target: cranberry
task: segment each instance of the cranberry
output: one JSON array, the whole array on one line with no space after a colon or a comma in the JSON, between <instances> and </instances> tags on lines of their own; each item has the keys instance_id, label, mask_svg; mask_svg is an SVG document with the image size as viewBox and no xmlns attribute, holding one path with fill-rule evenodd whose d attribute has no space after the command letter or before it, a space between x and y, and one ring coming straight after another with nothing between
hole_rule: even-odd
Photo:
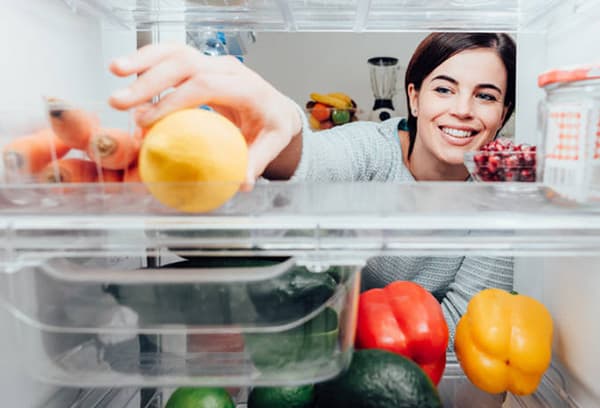
<instances>
[{"instance_id":1,"label":"cranberry","mask_svg":"<svg viewBox=\"0 0 600 408\"><path fill-rule=\"evenodd\" d=\"M473 158L476 165L481 166L487 163L487 155L485 154L477 153L479 154L475 154Z\"/></svg>"},{"instance_id":2,"label":"cranberry","mask_svg":"<svg viewBox=\"0 0 600 408\"><path fill-rule=\"evenodd\" d=\"M514 144L511 140L502 138L493 141L481 147L482 153L473 155L473 159L475 164L475 177L483 181L535 181L536 175L535 171L536 159L536 147L524 144Z\"/></svg>"},{"instance_id":3,"label":"cranberry","mask_svg":"<svg viewBox=\"0 0 600 408\"><path fill-rule=\"evenodd\" d=\"M522 169L520 170L519 179L521 181L534 181L532 180L533 176L532 171L529 169Z\"/></svg>"},{"instance_id":4,"label":"cranberry","mask_svg":"<svg viewBox=\"0 0 600 408\"><path fill-rule=\"evenodd\" d=\"M503 159L502 163L504 167L510 169L514 169L518 167L519 165L519 159L517 156L513 155L509 155Z\"/></svg>"},{"instance_id":5,"label":"cranberry","mask_svg":"<svg viewBox=\"0 0 600 408\"><path fill-rule=\"evenodd\" d=\"M532 167L535 166L536 162L535 154L530 153L532 152L528 152L523 154L523 162L524 166L528 167Z\"/></svg>"}]
</instances>

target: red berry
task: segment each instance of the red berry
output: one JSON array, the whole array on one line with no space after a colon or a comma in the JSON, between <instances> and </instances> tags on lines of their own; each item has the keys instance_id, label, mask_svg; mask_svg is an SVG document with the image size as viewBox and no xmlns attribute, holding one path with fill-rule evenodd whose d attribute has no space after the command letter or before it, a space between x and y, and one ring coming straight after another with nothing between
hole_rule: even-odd
<instances>
[{"instance_id":1,"label":"red berry","mask_svg":"<svg viewBox=\"0 0 600 408\"><path fill-rule=\"evenodd\" d=\"M536 163L535 154L533 154L528 152L523 154L523 158L524 166L528 167L532 167L535 166Z\"/></svg>"},{"instance_id":2,"label":"red berry","mask_svg":"<svg viewBox=\"0 0 600 408\"><path fill-rule=\"evenodd\" d=\"M480 166L485 164L487 161L487 155L485 154L477 153L479 154L475 154L473 158L475 163Z\"/></svg>"},{"instance_id":3,"label":"red berry","mask_svg":"<svg viewBox=\"0 0 600 408\"><path fill-rule=\"evenodd\" d=\"M514 169L518 167L519 165L519 161L518 157L514 155L511 155L504 158L502 163L505 168L510 169Z\"/></svg>"},{"instance_id":4,"label":"red berry","mask_svg":"<svg viewBox=\"0 0 600 408\"><path fill-rule=\"evenodd\" d=\"M488 160L487 167L490 172L495 172L498 168L501 162L500 156L496 155L489 155Z\"/></svg>"}]
</instances>

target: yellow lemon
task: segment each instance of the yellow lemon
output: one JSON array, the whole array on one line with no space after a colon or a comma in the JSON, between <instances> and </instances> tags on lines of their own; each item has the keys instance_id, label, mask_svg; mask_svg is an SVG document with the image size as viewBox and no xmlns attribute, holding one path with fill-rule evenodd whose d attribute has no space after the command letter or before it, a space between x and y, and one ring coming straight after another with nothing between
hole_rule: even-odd
<instances>
[{"instance_id":1,"label":"yellow lemon","mask_svg":"<svg viewBox=\"0 0 600 408\"><path fill-rule=\"evenodd\" d=\"M139 169L140 177L154 197L166 206L185 212L205 212L218 208L231 198L238 190L245 177L248 160L247 144L239 129L228 119L217 113L199 109L188 109L175 112L156 122L146 134L139 154Z\"/></svg>"}]
</instances>

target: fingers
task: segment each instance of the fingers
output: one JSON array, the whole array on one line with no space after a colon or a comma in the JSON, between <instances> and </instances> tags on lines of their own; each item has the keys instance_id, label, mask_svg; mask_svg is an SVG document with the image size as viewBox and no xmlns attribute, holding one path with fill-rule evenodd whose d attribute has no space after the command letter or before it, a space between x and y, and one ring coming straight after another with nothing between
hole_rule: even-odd
<instances>
[{"instance_id":1,"label":"fingers","mask_svg":"<svg viewBox=\"0 0 600 408\"><path fill-rule=\"evenodd\" d=\"M168 114L181 109L196 107L205 103L202 97L202 93L198 91L198 88L189 83L185 83L172 92L162 97L158 103L154 105L144 105L143 109L136 113L136 120L139 126L146 127L152 124Z\"/></svg>"},{"instance_id":2,"label":"fingers","mask_svg":"<svg viewBox=\"0 0 600 408\"><path fill-rule=\"evenodd\" d=\"M248 169L246 179L246 183L253 182L264 173L266 168L274 158L278 156L285 146L285 142L282 137L274 132L265 132L257 137L248 147Z\"/></svg>"},{"instance_id":3,"label":"fingers","mask_svg":"<svg viewBox=\"0 0 600 408\"><path fill-rule=\"evenodd\" d=\"M153 67L148 70L135 81L126 88L117 91L110 96L109 102L114 108L124 110L137 106L150 100L164 91L186 80L191 73L190 63L181 60L185 58L176 58L166 60Z\"/></svg>"},{"instance_id":4,"label":"fingers","mask_svg":"<svg viewBox=\"0 0 600 408\"><path fill-rule=\"evenodd\" d=\"M118 76L125 77L134 74L138 74L143 72L165 59L174 53L182 50L183 49L181 45L171 44L159 44L146 46L136 51L135 53L125 57L118 58L112 61L109 67L112 73Z\"/></svg>"}]
</instances>

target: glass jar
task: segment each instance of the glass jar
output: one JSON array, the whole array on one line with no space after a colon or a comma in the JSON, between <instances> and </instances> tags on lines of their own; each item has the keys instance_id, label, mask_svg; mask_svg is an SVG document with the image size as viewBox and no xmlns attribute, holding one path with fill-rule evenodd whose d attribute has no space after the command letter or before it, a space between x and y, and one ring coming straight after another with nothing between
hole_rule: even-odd
<instances>
[{"instance_id":1,"label":"glass jar","mask_svg":"<svg viewBox=\"0 0 600 408\"><path fill-rule=\"evenodd\" d=\"M547 71L538 77L538 85L545 90L546 96L540 107L541 146L538 153L539 163L538 173L541 177L542 182L560 197L581 203L594 203L600 205L600 64Z\"/></svg>"}]
</instances>

